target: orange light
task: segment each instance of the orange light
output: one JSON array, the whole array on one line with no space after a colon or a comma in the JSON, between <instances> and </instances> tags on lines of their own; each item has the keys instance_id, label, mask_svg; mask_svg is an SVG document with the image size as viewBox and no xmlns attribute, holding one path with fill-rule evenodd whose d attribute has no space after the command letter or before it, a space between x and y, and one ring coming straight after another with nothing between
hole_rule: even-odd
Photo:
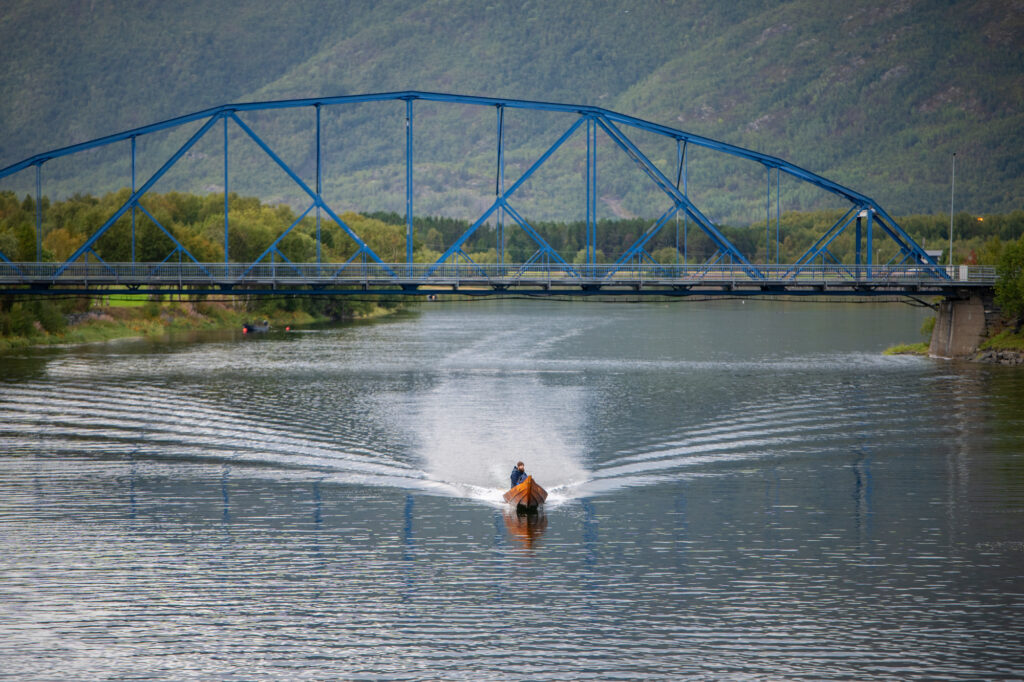
<instances>
[{"instance_id":1,"label":"orange light","mask_svg":"<svg viewBox=\"0 0 1024 682\"><path fill-rule=\"evenodd\" d=\"M978 217L977 220L979 222L983 222L983 217Z\"/></svg>"}]
</instances>

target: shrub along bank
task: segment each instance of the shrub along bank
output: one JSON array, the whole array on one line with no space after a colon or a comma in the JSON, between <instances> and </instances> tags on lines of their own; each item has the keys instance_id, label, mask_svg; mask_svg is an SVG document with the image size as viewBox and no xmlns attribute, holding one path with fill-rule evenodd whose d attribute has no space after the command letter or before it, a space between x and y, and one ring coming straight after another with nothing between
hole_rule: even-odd
<instances>
[{"instance_id":1,"label":"shrub along bank","mask_svg":"<svg viewBox=\"0 0 1024 682\"><path fill-rule=\"evenodd\" d=\"M387 315L399 309L403 303L381 298L353 301L336 297L312 298L252 299L156 301L143 297L125 295L98 299L74 298L56 301L40 300L15 300L10 297L0 297L0 353L37 345L90 343L129 337L159 337L172 332L240 328L247 322L268 320L273 328L306 325L321 322L342 321Z\"/></svg>"}]
</instances>

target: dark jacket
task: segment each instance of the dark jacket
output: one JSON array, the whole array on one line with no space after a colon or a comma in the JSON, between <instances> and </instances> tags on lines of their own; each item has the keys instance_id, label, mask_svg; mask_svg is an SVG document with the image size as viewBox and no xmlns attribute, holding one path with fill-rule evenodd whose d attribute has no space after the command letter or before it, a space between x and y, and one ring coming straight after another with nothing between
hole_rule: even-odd
<instances>
[{"instance_id":1,"label":"dark jacket","mask_svg":"<svg viewBox=\"0 0 1024 682\"><path fill-rule=\"evenodd\" d=\"M523 482L528 476L525 472L520 472L517 467L514 467L512 471L511 478L511 487L514 487Z\"/></svg>"}]
</instances>

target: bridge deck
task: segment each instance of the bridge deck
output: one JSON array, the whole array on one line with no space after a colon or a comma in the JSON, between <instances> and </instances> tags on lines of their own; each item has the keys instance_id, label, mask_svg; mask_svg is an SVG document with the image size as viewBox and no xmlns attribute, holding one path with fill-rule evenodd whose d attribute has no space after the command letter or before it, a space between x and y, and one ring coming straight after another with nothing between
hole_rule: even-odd
<instances>
[{"instance_id":1,"label":"bridge deck","mask_svg":"<svg viewBox=\"0 0 1024 682\"><path fill-rule=\"evenodd\" d=\"M927 267L922 266L814 265L641 265L499 264L389 264L373 263L323 264L145 263L4 263L0 263L0 293L50 295L64 293L169 293L175 291L244 295L269 293L348 294L365 292L427 295L437 293L489 294L510 291L540 294L596 294L641 293L660 295L710 295L726 293L738 295L947 295L995 285L995 269L983 266Z\"/></svg>"}]
</instances>

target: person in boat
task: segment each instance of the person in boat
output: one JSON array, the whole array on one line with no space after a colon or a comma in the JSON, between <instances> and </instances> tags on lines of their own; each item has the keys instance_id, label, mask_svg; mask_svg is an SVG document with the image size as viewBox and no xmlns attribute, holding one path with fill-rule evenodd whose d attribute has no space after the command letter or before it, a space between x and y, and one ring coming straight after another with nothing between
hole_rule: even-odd
<instances>
[{"instance_id":1,"label":"person in boat","mask_svg":"<svg viewBox=\"0 0 1024 682\"><path fill-rule=\"evenodd\" d=\"M521 483L527 478L527 474L525 472L525 464L520 460L513 469L511 475L511 486L513 488Z\"/></svg>"}]
</instances>

